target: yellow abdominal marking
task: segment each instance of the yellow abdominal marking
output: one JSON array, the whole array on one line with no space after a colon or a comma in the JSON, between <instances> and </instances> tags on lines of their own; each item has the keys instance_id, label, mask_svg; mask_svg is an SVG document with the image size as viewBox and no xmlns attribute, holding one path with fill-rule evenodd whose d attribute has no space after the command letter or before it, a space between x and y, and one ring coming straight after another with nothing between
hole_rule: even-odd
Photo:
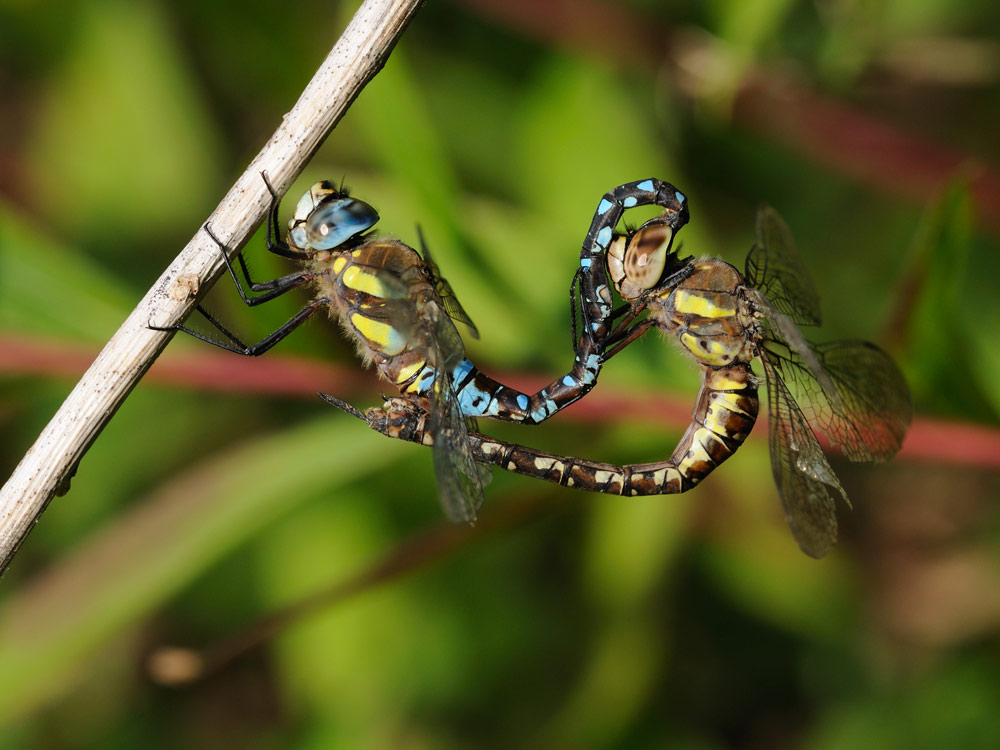
<instances>
[{"instance_id":1,"label":"yellow abdominal marking","mask_svg":"<svg viewBox=\"0 0 1000 750\"><path fill-rule=\"evenodd\" d=\"M351 322L357 331L366 339L374 343L380 352L388 356L393 356L402 352L406 344L406 339L393 326L363 316L358 313L352 313L350 317Z\"/></svg>"},{"instance_id":2,"label":"yellow abdominal marking","mask_svg":"<svg viewBox=\"0 0 1000 750\"><path fill-rule=\"evenodd\" d=\"M372 295L376 297L383 298L391 296L383 283L376 275L362 269L357 266L352 266L342 273L341 280L346 286L354 290Z\"/></svg>"},{"instance_id":3,"label":"yellow abdominal marking","mask_svg":"<svg viewBox=\"0 0 1000 750\"><path fill-rule=\"evenodd\" d=\"M668 481L680 485L682 482L682 474L677 468L671 467L664 467L653 472L651 476L656 487L665 488ZM633 488L632 493L634 495L639 494ZM645 475L637 475L637 477L641 477Z\"/></svg>"},{"instance_id":4,"label":"yellow abdominal marking","mask_svg":"<svg viewBox=\"0 0 1000 750\"><path fill-rule=\"evenodd\" d=\"M740 405L743 394L737 393L723 393L721 392L716 394L716 402L720 402L725 408L734 413L746 416L752 416L744 409Z\"/></svg>"},{"instance_id":5,"label":"yellow abdominal marking","mask_svg":"<svg viewBox=\"0 0 1000 750\"><path fill-rule=\"evenodd\" d=\"M719 306L705 296L681 289L675 292L674 301L675 310L682 313L708 318L721 318L734 316L736 312L735 308Z\"/></svg>"},{"instance_id":6,"label":"yellow abdominal marking","mask_svg":"<svg viewBox=\"0 0 1000 750\"><path fill-rule=\"evenodd\" d=\"M722 421L718 412L727 412L726 408L718 408L718 405L712 405L708 410L705 416L703 423L706 428L718 435L726 437L730 437Z\"/></svg>"},{"instance_id":7,"label":"yellow abdominal marking","mask_svg":"<svg viewBox=\"0 0 1000 750\"><path fill-rule=\"evenodd\" d=\"M694 435L689 452L679 464L678 469L686 476L695 463L708 463L712 465L715 463L705 449L700 439L702 432L710 432L701 427ZM713 434L712 438L716 437Z\"/></svg>"},{"instance_id":8,"label":"yellow abdominal marking","mask_svg":"<svg viewBox=\"0 0 1000 750\"><path fill-rule=\"evenodd\" d=\"M536 469L542 471L546 471L551 469L558 464L560 470L562 469L561 462L560 462L553 458L541 457L536 457L533 462Z\"/></svg>"},{"instance_id":9,"label":"yellow abdominal marking","mask_svg":"<svg viewBox=\"0 0 1000 750\"><path fill-rule=\"evenodd\" d=\"M396 383L400 384L406 381L415 375L426 363L424 359L411 365L406 366L402 368L396 378Z\"/></svg>"},{"instance_id":10,"label":"yellow abdominal marking","mask_svg":"<svg viewBox=\"0 0 1000 750\"><path fill-rule=\"evenodd\" d=\"M595 479L598 484L601 485L605 484L617 479L618 477L617 473L603 470L599 470L595 472Z\"/></svg>"},{"instance_id":11,"label":"yellow abdominal marking","mask_svg":"<svg viewBox=\"0 0 1000 750\"><path fill-rule=\"evenodd\" d=\"M502 453L503 449L501 445L491 442L481 442L482 453L486 456L491 456Z\"/></svg>"},{"instance_id":12,"label":"yellow abdominal marking","mask_svg":"<svg viewBox=\"0 0 1000 750\"><path fill-rule=\"evenodd\" d=\"M708 386L714 390L721 391L745 390L747 386L746 380L729 378L720 372L716 371L711 373L708 379Z\"/></svg>"}]
</instances>

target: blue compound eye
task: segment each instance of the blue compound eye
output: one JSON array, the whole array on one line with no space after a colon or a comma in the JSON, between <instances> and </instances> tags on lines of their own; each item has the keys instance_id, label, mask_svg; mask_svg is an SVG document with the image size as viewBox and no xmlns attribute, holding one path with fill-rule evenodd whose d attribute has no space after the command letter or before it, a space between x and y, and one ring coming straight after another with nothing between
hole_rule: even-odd
<instances>
[{"instance_id":1,"label":"blue compound eye","mask_svg":"<svg viewBox=\"0 0 1000 750\"><path fill-rule=\"evenodd\" d=\"M379 216L373 207L362 201L352 198L338 198L323 203L310 214L306 222L305 239L309 247L314 250L327 250L337 247L358 234L372 227L378 220Z\"/></svg>"}]
</instances>

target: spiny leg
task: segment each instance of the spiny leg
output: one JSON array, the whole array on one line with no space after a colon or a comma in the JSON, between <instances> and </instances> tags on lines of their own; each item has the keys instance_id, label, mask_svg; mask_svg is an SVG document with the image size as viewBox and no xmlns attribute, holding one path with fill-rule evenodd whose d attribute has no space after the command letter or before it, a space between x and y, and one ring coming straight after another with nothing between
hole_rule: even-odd
<instances>
[{"instance_id":1,"label":"spiny leg","mask_svg":"<svg viewBox=\"0 0 1000 750\"><path fill-rule=\"evenodd\" d=\"M228 343L215 339L200 332L180 325L169 328L160 328L149 326L155 330L171 330L183 332L200 340L227 351L246 356L259 356L269 350L316 313L320 308L330 303L328 298L321 298L312 301L276 330L256 343L248 346L226 328L210 314L198 305L198 310L216 329L232 343Z\"/></svg>"},{"instance_id":2,"label":"spiny leg","mask_svg":"<svg viewBox=\"0 0 1000 750\"><path fill-rule=\"evenodd\" d=\"M311 258L310 254L292 249L287 243L280 240L280 228L279 219L280 197L269 181L266 171L261 171L261 176L271 196L271 203L268 214L268 219L266 227L266 247L268 251L280 256L292 259L305 260Z\"/></svg>"},{"instance_id":3,"label":"spiny leg","mask_svg":"<svg viewBox=\"0 0 1000 750\"><path fill-rule=\"evenodd\" d=\"M204 227L206 232L220 248L222 258L242 300L246 305L251 307L264 303L284 294L293 289L303 285L316 278L316 273L301 271L297 272L265 282L253 282L241 250L237 255L238 260L250 291L263 293L255 297L250 297L240 280L229 257L228 250L225 245L214 233L208 223Z\"/></svg>"}]
</instances>

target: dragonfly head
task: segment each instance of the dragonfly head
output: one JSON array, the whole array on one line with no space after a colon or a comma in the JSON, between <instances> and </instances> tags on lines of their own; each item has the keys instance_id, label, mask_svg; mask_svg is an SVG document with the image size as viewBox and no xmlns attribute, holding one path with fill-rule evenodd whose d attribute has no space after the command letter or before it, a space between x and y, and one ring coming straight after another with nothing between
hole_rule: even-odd
<instances>
[{"instance_id":1,"label":"dragonfly head","mask_svg":"<svg viewBox=\"0 0 1000 750\"><path fill-rule=\"evenodd\" d=\"M683 263L673 251L673 240L677 231L686 221L686 211L682 218L676 212L668 211L662 215L648 221L631 233L615 236L609 246L607 260L609 273L617 291L625 300L635 300L645 292L653 288L666 276L677 270Z\"/></svg>"},{"instance_id":2,"label":"dragonfly head","mask_svg":"<svg viewBox=\"0 0 1000 750\"><path fill-rule=\"evenodd\" d=\"M372 227L379 219L378 213L369 204L349 196L346 191L337 188L327 180L314 184L298 202L293 216L288 225L288 242L291 247L303 252L313 252L333 249Z\"/></svg>"}]
</instances>

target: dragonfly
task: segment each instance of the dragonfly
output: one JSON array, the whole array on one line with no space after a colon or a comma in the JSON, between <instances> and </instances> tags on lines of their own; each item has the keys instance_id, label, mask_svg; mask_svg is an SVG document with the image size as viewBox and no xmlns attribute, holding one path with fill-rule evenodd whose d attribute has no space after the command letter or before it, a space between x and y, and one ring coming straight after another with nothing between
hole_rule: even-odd
<instances>
[{"instance_id":1,"label":"dragonfly","mask_svg":"<svg viewBox=\"0 0 1000 750\"><path fill-rule=\"evenodd\" d=\"M761 361L768 398L769 445L773 476L789 527L803 552L817 559L829 553L837 539L836 498L850 502L815 433L822 432L852 461L886 461L899 450L913 413L906 381L889 355L872 343L855 339L809 344L799 327L820 324L819 298L795 246L790 230L774 209L764 205L757 212L755 241L746 259L743 273L720 259L698 260L680 281L662 274L671 267L669 245L672 233L669 223L657 217L631 232L613 234L604 261L609 277L628 308L626 314L610 313L607 319L619 321L599 345L605 362L654 326L678 342L682 351L697 363L702 379L690 423L668 460L622 466L553 454L475 433L470 435L472 455L478 461L573 488L629 496L683 493L695 486L736 451L749 435L758 415L760 378L752 372L752 361ZM346 409L383 434L419 442L426 440L423 416L394 401L364 414Z\"/></svg>"},{"instance_id":2,"label":"dragonfly","mask_svg":"<svg viewBox=\"0 0 1000 750\"><path fill-rule=\"evenodd\" d=\"M604 358L596 345L610 332L597 318L610 318L612 296L606 286L587 286L576 299L587 315L596 309L594 334L577 339L572 370L531 395L506 386L483 373L465 355L465 345L453 321L461 322L475 339L479 333L438 268L420 234L422 254L399 240L380 237L371 231L380 218L375 208L328 181L316 182L298 201L283 241L278 240L280 197L262 173L272 199L267 223L266 246L270 252L300 263L300 270L269 281L254 282L242 252L235 254L235 266L226 247L207 224L204 229L220 248L225 264L243 302L252 308L300 287L312 286L315 297L281 327L256 343L247 345L202 307L196 308L223 337L223 341L182 325L171 328L243 356L263 355L319 311L326 309L356 345L361 359L400 391L400 403L424 416L428 444L434 444L433 457L443 511L453 522L473 522L483 499L483 485L491 478L488 470L472 458L469 437L476 416L530 424L542 422L586 394L594 385ZM664 208L664 223L679 229L688 219L682 196L671 185L647 183L619 188L603 197L581 251L581 268L603 252L626 208L653 203ZM331 394L318 394L331 404L339 401Z\"/></svg>"}]
</instances>

